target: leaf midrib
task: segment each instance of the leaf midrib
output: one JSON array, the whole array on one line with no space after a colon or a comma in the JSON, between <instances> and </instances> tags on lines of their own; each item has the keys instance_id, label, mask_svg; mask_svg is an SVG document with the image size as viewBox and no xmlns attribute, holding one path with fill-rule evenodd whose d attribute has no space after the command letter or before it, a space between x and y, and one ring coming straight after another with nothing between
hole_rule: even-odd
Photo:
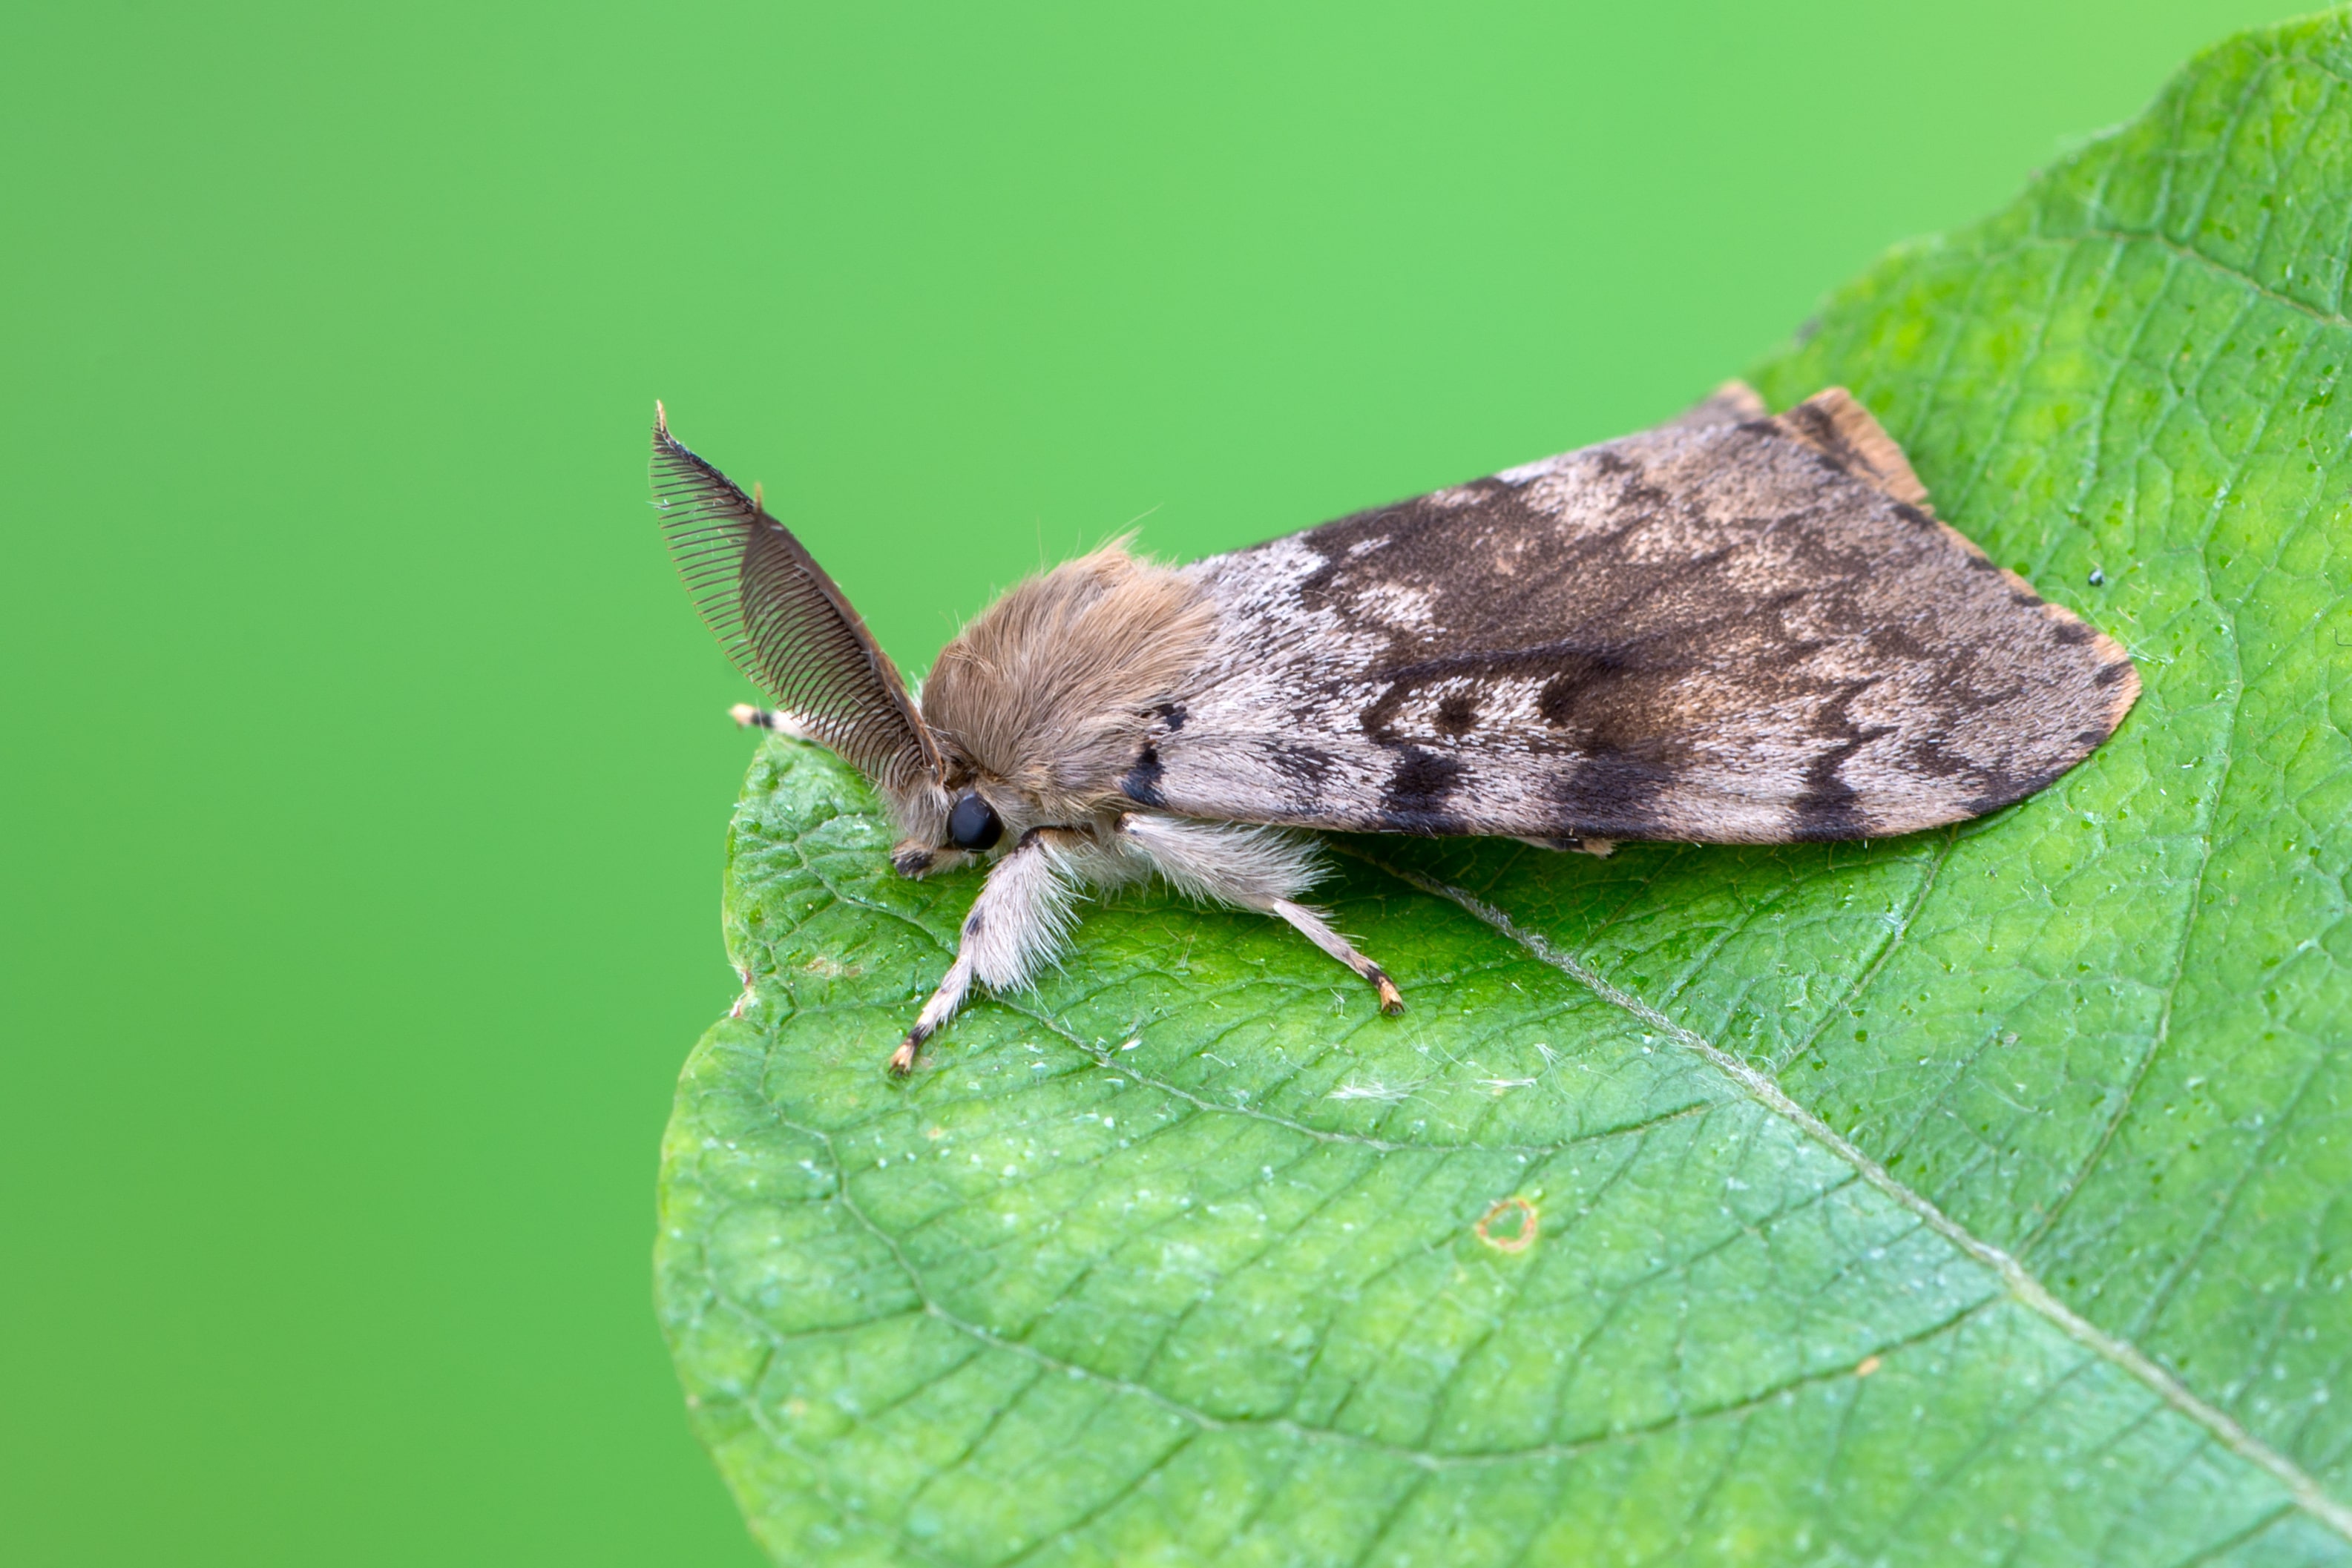
<instances>
[{"instance_id":1,"label":"leaf midrib","mask_svg":"<svg viewBox=\"0 0 2352 1568\"><path fill-rule=\"evenodd\" d=\"M1701 1057L1748 1098L1788 1123L1969 1257L1997 1274L2008 1296L2102 1359L2131 1376L2236 1455L2264 1470L2286 1489L2297 1506L2347 1541L2352 1542L2352 1507L2330 1496L2306 1471L2257 1438L2224 1412L2199 1397L2136 1345L2104 1332L2073 1311L2014 1256L1974 1235L1789 1095L1770 1074L1757 1069L1607 979L1579 959L1467 892L1414 872L1365 858L1368 862L1427 894L1448 901L1609 1003Z\"/></svg>"}]
</instances>

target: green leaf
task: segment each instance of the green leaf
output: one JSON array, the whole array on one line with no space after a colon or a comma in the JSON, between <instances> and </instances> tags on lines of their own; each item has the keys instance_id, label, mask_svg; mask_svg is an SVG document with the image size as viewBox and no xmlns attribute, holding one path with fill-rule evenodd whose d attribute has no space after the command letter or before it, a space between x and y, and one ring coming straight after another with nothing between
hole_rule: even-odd
<instances>
[{"instance_id":1,"label":"green leaf","mask_svg":"<svg viewBox=\"0 0 2352 1568\"><path fill-rule=\"evenodd\" d=\"M975 879L897 880L871 797L824 754L776 741L757 762L734 825L725 922L754 988L688 1061L665 1155L660 1304L701 1434L782 1563L2352 1563L2352 826L2351 402L2335 394L2352 351L2352 37L2341 14L2241 38L2197 60L2139 122L2083 149L1986 225L1897 253L1833 300L1810 339L1758 375L1776 406L1843 382L1904 441L1948 518L2135 651L2147 692L2119 737L2052 789L1992 819L1895 842L1748 851L1632 845L1604 862L1491 842L1343 841L1328 901L1413 1002L1383 1020L1361 986L1277 923L1135 894L1089 915L1065 967L1034 993L973 1006L904 1086L880 1064L944 966Z\"/></svg>"}]
</instances>

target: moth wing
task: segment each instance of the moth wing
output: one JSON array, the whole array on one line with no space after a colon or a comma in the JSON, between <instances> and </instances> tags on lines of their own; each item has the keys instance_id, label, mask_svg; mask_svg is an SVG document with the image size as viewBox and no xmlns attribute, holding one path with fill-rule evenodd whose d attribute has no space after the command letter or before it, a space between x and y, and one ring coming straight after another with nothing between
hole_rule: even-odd
<instances>
[{"instance_id":1,"label":"moth wing","mask_svg":"<svg viewBox=\"0 0 2352 1568\"><path fill-rule=\"evenodd\" d=\"M1731 424L1765 417L1769 410L1759 394L1741 380L1726 381L1708 396L1661 428L1699 428L1721 424Z\"/></svg>"},{"instance_id":2,"label":"moth wing","mask_svg":"<svg viewBox=\"0 0 2352 1568\"><path fill-rule=\"evenodd\" d=\"M673 438L657 404L651 469L653 495L666 540L696 606L740 669L813 735L881 787L898 789L938 770L937 753L898 674L838 588L791 532L716 469Z\"/></svg>"},{"instance_id":3,"label":"moth wing","mask_svg":"<svg viewBox=\"0 0 2352 1568\"><path fill-rule=\"evenodd\" d=\"M1121 786L1128 798L1187 815L1340 830L1560 839L1764 842L1890 836L1983 814L2038 790L2106 739L2137 697L2139 681L2123 649L2003 570L1936 517L1900 447L1840 388L1771 419L1731 388L1675 423L1335 522L1189 568L1219 609L1218 639L1186 702L1164 716Z\"/></svg>"}]
</instances>

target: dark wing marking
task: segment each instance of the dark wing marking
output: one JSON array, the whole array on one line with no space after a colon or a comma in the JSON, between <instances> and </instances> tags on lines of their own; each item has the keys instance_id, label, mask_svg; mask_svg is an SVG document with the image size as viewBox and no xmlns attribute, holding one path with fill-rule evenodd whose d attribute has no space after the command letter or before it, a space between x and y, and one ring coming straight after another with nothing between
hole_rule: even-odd
<instances>
[{"instance_id":1,"label":"dark wing marking","mask_svg":"<svg viewBox=\"0 0 2352 1568\"><path fill-rule=\"evenodd\" d=\"M900 789L938 769L936 751L898 673L832 580L786 528L713 467L670 436L658 404L651 470L654 500L670 551L700 612L739 667L814 736L880 786Z\"/></svg>"},{"instance_id":2,"label":"dark wing marking","mask_svg":"<svg viewBox=\"0 0 2352 1568\"><path fill-rule=\"evenodd\" d=\"M1902 502L1926 510L1929 494L1916 476L1900 447L1844 388L1829 387L1770 422L1783 433L1815 449L1838 467Z\"/></svg>"},{"instance_id":3,"label":"dark wing marking","mask_svg":"<svg viewBox=\"0 0 2352 1568\"><path fill-rule=\"evenodd\" d=\"M1352 517L1191 567L1220 611L1218 644L1184 703L1185 725L1150 737L1149 790L1161 808L1191 815L1348 830L1583 839L1768 842L1885 836L1973 817L2028 796L2078 762L2112 733L2137 695L2138 678L2120 647L2033 591L1934 517L1900 449L1851 398L1835 388L1776 418L1738 418L1718 400L1695 418Z\"/></svg>"}]
</instances>

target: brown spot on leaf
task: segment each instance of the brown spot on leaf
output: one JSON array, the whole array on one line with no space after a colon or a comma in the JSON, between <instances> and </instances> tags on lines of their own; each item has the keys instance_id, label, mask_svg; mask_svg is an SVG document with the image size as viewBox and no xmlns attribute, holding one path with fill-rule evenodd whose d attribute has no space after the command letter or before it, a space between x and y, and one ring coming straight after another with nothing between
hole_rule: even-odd
<instances>
[{"instance_id":1,"label":"brown spot on leaf","mask_svg":"<svg viewBox=\"0 0 2352 1568\"><path fill-rule=\"evenodd\" d=\"M1497 1251L1507 1253L1523 1252L1534 1245L1539 1232L1539 1212L1534 1204L1523 1197L1513 1196L1496 1201L1473 1227L1479 1242ZM1496 1224L1514 1213L1517 1220Z\"/></svg>"}]
</instances>

